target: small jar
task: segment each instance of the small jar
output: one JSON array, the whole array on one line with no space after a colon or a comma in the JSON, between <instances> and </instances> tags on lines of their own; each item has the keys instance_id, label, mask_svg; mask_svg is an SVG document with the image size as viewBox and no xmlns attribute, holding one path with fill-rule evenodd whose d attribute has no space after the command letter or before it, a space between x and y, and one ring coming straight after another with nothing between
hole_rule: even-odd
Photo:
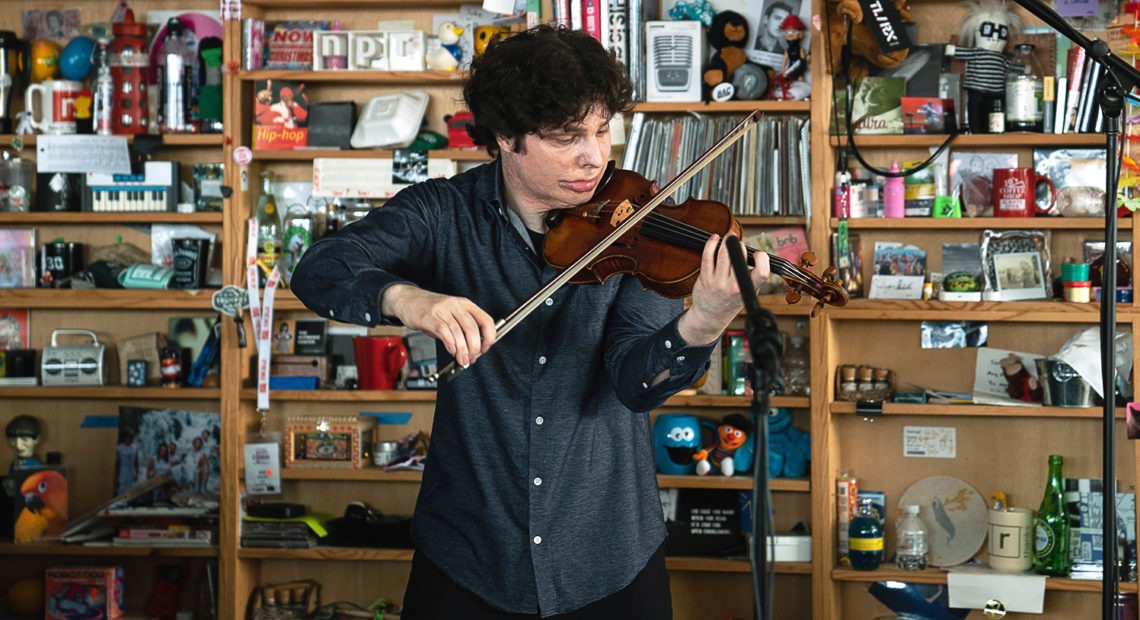
<instances>
[{"instance_id":1,"label":"small jar","mask_svg":"<svg viewBox=\"0 0 1140 620\"><path fill-rule=\"evenodd\" d=\"M375 443L373 454L373 465L381 467L387 466L395 461L398 448L398 442L394 441L379 441Z\"/></svg>"},{"instance_id":2,"label":"small jar","mask_svg":"<svg viewBox=\"0 0 1140 620\"><path fill-rule=\"evenodd\" d=\"M840 400L853 400L858 390L858 386L856 380L856 369L852 366L846 365L840 367Z\"/></svg>"},{"instance_id":3,"label":"small jar","mask_svg":"<svg viewBox=\"0 0 1140 620\"><path fill-rule=\"evenodd\" d=\"M1087 303L1091 301L1091 281L1069 281L1063 282L1065 300L1070 302L1083 303Z\"/></svg>"},{"instance_id":4,"label":"small jar","mask_svg":"<svg viewBox=\"0 0 1140 620\"><path fill-rule=\"evenodd\" d=\"M876 368L873 372L874 381L873 386L874 390L879 391L886 391L890 389L889 377L890 371L887 369Z\"/></svg>"},{"instance_id":5,"label":"small jar","mask_svg":"<svg viewBox=\"0 0 1140 620\"><path fill-rule=\"evenodd\" d=\"M874 390L874 377L873 375L874 369L870 367L860 367L857 371L857 391L860 395L860 398Z\"/></svg>"}]
</instances>

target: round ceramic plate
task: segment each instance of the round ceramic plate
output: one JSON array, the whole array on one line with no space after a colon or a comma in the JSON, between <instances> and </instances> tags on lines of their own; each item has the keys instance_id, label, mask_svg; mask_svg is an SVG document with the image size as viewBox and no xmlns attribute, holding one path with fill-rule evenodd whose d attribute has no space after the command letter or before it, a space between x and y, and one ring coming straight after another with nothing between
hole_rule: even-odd
<instances>
[{"instance_id":1,"label":"round ceramic plate","mask_svg":"<svg viewBox=\"0 0 1140 620\"><path fill-rule=\"evenodd\" d=\"M987 528L987 508L981 495L968 483L950 476L932 476L917 481L905 491L899 502L899 515L905 505L920 505L920 517L927 529L930 554L929 561L931 565L941 567L954 566L968 561L979 551L985 539Z\"/></svg>"}]
</instances>

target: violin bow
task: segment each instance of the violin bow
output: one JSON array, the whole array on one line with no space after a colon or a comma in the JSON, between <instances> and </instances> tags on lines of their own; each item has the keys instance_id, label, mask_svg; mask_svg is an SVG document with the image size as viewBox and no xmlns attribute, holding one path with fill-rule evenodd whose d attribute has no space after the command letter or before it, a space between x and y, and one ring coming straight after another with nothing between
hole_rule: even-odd
<instances>
[{"instance_id":1,"label":"violin bow","mask_svg":"<svg viewBox=\"0 0 1140 620\"><path fill-rule=\"evenodd\" d=\"M496 322L496 340L501 339L542 304L546 299L567 283L579 272L651 213L682 185L698 173L751 129L751 125L760 119L760 111L753 110L717 142L670 181L656 195L603 238L600 242L568 266L509 314ZM445 366L427 378L435 383L441 378L451 380L464 369L454 359Z\"/></svg>"}]
</instances>

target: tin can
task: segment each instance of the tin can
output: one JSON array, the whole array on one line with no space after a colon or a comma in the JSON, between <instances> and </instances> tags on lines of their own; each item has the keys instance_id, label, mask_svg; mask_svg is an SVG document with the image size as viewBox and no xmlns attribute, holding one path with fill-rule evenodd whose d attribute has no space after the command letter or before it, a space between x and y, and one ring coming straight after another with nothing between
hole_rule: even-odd
<instances>
[{"instance_id":1,"label":"tin can","mask_svg":"<svg viewBox=\"0 0 1140 620\"><path fill-rule=\"evenodd\" d=\"M396 458L398 447L398 442L394 441L380 441L375 443L373 454L373 464L381 467L386 466L394 462Z\"/></svg>"}]
</instances>

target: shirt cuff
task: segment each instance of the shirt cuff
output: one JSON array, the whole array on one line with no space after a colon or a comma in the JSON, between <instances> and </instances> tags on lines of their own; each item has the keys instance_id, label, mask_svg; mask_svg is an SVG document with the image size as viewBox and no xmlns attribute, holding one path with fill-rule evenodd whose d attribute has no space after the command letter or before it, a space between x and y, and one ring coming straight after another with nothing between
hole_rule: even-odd
<instances>
[{"instance_id":1,"label":"shirt cuff","mask_svg":"<svg viewBox=\"0 0 1140 620\"><path fill-rule=\"evenodd\" d=\"M718 341L705 345L691 345L679 334L679 316L661 329L653 345L653 366L662 370L669 369L670 378L666 383L672 383L678 379L692 383L706 370L710 356Z\"/></svg>"}]
</instances>

